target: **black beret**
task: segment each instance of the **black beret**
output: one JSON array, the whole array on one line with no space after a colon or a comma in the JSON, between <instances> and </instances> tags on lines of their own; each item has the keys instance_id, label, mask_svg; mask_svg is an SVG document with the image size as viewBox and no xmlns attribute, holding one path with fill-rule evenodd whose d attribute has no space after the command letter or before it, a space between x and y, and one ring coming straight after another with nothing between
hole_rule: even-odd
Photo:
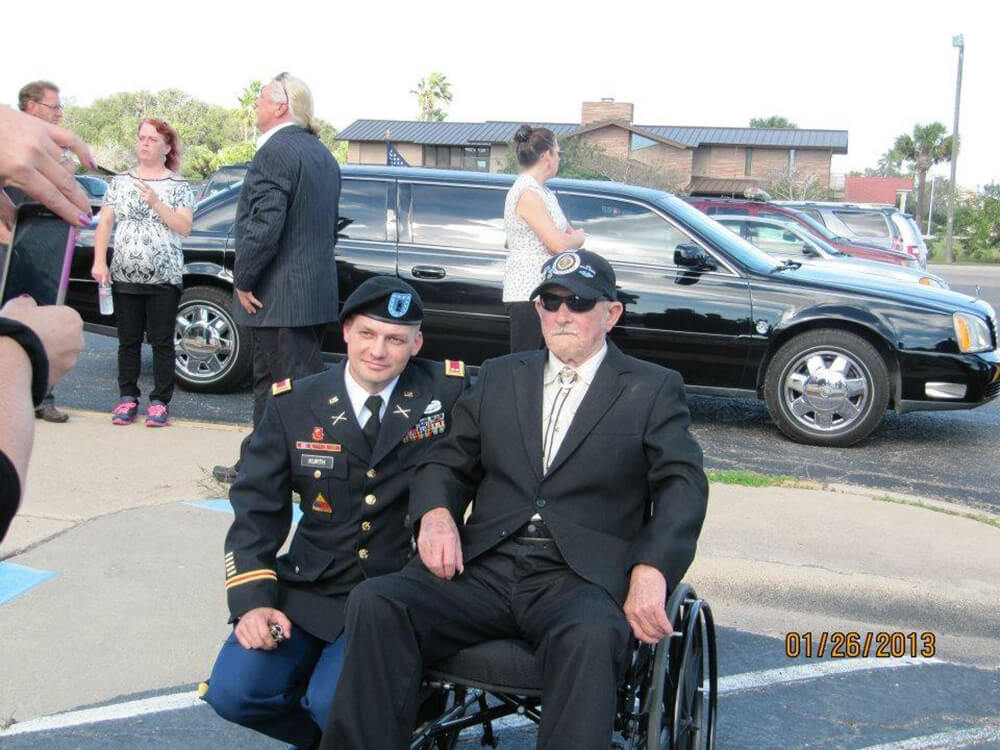
<instances>
[{"instance_id":1,"label":"black beret","mask_svg":"<svg viewBox=\"0 0 1000 750\"><path fill-rule=\"evenodd\" d=\"M410 325L419 325L422 320L423 308L422 301L414 288L398 278L387 276L374 276L361 284L348 296L340 313L339 319L342 324L350 317L358 314L391 323Z\"/></svg>"}]
</instances>

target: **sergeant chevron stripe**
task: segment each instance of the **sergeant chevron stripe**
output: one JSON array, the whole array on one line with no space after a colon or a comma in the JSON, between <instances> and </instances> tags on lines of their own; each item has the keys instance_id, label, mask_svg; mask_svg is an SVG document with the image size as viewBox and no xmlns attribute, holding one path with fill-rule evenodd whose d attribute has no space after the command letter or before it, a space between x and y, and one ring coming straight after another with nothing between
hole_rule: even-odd
<instances>
[{"instance_id":1,"label":"sergeant chevron stripe","mask_svg":"<svg viewBox=\"0 0 1000 750\"><path fill-rule=\"evenodd\" d=\"M271 569L257 569L259 570L250 571L228 578L225 585L227 589L247 583L260 580L268 580L277 581L277 576L275 571Z\"/></svg>"}]
</instances>

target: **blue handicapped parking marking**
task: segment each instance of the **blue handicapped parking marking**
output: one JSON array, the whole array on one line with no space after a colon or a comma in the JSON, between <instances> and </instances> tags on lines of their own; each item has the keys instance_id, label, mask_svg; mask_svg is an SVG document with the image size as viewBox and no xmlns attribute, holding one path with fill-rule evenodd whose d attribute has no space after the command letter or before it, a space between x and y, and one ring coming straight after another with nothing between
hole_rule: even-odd
<instances>
[{"instance_id":1,"label":"blue handicapped parking marking","mask_svg":"<svg viewBox=\"0 0 1000 750\"><path fill-rule=\"evenodd\" d=\"M56 575L54 571L34 569L29 567L7 562L0 562L0 606L18 597Z\"/></svg>"},{"instance_id":2,"label":"blue handicapped parking marking","mask_svg":"<svg viewBox=\"0 0 1000 750\"><path fill-rule=\"evenodd\" d=\"M233 512L232 507L228 499L215 499L211 500L189 501L186 504L208 510L230 514ZM301 520L302 513L298 505L294 505L292 522L297 523Z\"/></svg>"}]
</instances>

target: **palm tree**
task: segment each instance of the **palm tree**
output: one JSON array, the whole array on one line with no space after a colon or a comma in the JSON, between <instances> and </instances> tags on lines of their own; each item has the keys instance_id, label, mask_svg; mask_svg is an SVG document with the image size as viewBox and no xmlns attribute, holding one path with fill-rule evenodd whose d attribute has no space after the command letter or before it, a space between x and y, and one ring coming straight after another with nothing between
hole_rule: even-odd
<instances>
[{"instance_id":1,"label":"palm tree","mask_svg":"<svg viewBox=\"0 0 1000 750\"><path fill-rule=\"evenodd\" d=\"M922 226L925 214L925 192L927 171L935 164L950 160L952 151L952 136L946 134L946 126L939 122L935 122L928 125L915 124L912 134L901 134L896 140L892 150L904 160L910 162L917 174L918 184L916 219L918 226Z\"/></svg>"},{"instance_id":2,"label":"palm tree","mask_svg":"<svg viewBox=\"0 0 1000 750\"><path fill-rule=\"evenodd\" d=\"M243 132L243 140L249 142L253 140L253 135L256 122L256 100L259 96L262 88L262 84L260 80L253 80L248 87L244 88L240 93L238 100L240 106L238 111L239 119Z\"/></svg>"},{"instance_id":3,"label":"palm tree","mask_svg":"<svg viewBox=\"0 0 1000 750\"><path fill-rule=\"evenodd\" d=\"M419 80L416 89L409 91L417 96L419 112L418 119L422 121L443 121L447 114L438 104L450 104L452 100L450 85L445 75L438 72L432 72L426 77Z\"/></svg>"},{"instance_id":4,"label":"palm tree","mask_svg":"<svg viewBox=\"0 0 1000 750\"><path fill-rule=\"evenodd\" d=\"M902 165L903 157L891 148L880 156L877 163L877 175L884 177L897 177L901 176Z\"/></svg>"}]
</instances>

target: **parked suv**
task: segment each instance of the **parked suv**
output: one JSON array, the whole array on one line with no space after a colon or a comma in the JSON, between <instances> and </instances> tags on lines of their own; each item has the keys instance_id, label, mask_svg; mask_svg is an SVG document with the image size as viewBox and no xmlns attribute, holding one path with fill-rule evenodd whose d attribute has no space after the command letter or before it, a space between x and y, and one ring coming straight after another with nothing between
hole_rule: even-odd
<instances>
[{"instance_id":1,"label":"parked suv","mask_svg":"<svg viewBox=\"0 0 1000 750\"><path fill-rule=\"evenodd\" d=\"M201 185L196 197L200 200L204 200L231 187L237 183L242 183L249 168L249 163L242 163L222 166L218 169Z\"/></svg>"},{"instance_id":2,"label":"parked suv","mask_svg":"<svg viewBox=\"0 0 1000 750\"><path fill-rule=\"evenodd\" d=\"M692 393L763 398L779 428L794 440L821 445L849 445L865 437L878 425L887 407L899 410L972 408L1000 394L1000 369L995 312L987 302L945 290L860 276L846 277L803 265L781 264L678 198L660 191L608 182L553 180L548 183L572 224L586 232L586 247L605 256L614 266L625 311L610 337L629 354L679 370ZM502 301L502 279L506 259L503 205L512 175L440 170L344 165L339 213L343 218L336 249L341 300L371 275L395 275L416 286L424 302L424 354L432 358L464 359L471 367L509 351L509 323ZM178 380L183 387L203 391L229 389L246 378L250 365L247 336L232 320L233 226L239 191L234 187L199 204L185 248L185 285L176 326ZM80 311L89 328L114 322L97 314L97 289L90 276L93 234L82 235L72 268L68 303ZM342 354L344 345L337 323L327 328L323 351Z\"/></svg>"},{"instance_id":3,"label":"parked suv","mask_svg":"<svg viewBox=\"0 0 1000 750\"><path fill-rule=\"evenodd\" d=\"M807 213L788 206L770 202L721 198L689 197L684 200L710 216L719 214L755 216L780 220L793 221L804 226L809 232L832 245L841 252L856 257L904 266L915 266L916 262L909 255L852 238L847 238L830 229Z\"/></svg>"},{"instance_id":4,"label":"parked suv","mask_svg":"<svg viewBox=\"0 0 1000 750\"><path fill-rule=\"evenodd\" d=\"M906 254L922 267L926 267L926 246L921 252L920 230L908 227L905 216L895 206L876 204L806 201L780 201L780 205L799 210L822 224L831 231L854 240L875 244L881 247Z\"/></svg>"}]
</instances>

